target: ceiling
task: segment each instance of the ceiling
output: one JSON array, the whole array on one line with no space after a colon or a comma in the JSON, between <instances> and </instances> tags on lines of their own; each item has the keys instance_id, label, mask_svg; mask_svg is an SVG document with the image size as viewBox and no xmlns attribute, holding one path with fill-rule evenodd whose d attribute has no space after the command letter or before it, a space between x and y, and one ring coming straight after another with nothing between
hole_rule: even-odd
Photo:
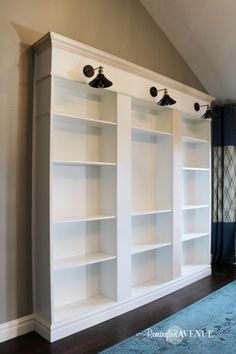
<instances>
[{"instance_id":1,"label":"ceiling","mask_svg":"<svg viewBox=\"0 0 236 354\"><path fill-rule=\"evenodd\" d=\"M163 31L187 63L209 93L214 96L220 101L225 102L229 102L236 101L236 0L140 0L143 5Z\"/></svg>"}]
</instances>

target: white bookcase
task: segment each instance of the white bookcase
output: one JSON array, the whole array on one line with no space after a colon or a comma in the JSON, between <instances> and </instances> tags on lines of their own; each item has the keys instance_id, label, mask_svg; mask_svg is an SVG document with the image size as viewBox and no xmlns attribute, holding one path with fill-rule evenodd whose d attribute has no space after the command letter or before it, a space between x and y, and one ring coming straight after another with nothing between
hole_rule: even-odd
<instances>
[{"instance_id":1,"label":"white bookcase","mask_svg":"<svg viewBox=\"0 0 236 354\"><path fill-rule=\"evenodd\" d=\"M172 279L172 178L172 111L153 105L153 102L147 102L132 98L131 111L132 137L132 171L131 188L132 196L132 228L131 265L132 277L131 284L132 288L131 293L132 296L139 296L154 290L159 285Z\"/></svg>"},{"instance_id":2,"label":"white bookcase","mask_svg":"<svg viewBox=\"0 0 236 354\"><path fill-rule=\"evenodd\" d=\"M35 324L36 331L49 340L53 341L101 322L154 300L210 274L210 217L211 213L210 166L210 123L193 113L193 104L197 101L202 104L209 103L212 97L125 61L50 32L34 45L35 55L34 151L33 170L33 224L34 302ZM103 65L105 73L115 84L109 89L92 89L83 74L83 67L88 64L96 66ZM178 103L172 108L158 107L149 94L149 88L154 85L158 87L163 85L172 91Z\"/></svg>"},{"instance_id":3,"label":"white bookcase","mask_svg":"<svg viewBox=\"0 0 236 354\"><path fill-rule=\"evenodd\" d=\"M210 125L208 121L182 117L182 140L183 180L182 184L183 218L183 230L182 239L183 243L182 250L182 275L194 274L199 270L203 269L209 264L210 260L210 208L211 200L210 187L211 183L210 174Z\"/></svg>"}]
</instances>

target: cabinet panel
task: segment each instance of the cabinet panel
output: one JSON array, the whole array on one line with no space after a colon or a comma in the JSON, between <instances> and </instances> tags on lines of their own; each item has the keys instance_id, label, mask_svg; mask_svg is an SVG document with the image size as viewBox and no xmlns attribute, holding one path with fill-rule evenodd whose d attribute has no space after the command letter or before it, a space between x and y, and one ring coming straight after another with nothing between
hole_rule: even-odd
<instances>
[{"instance_id":1,"label":"cabinet panel","mask_svg":"<svg viewBox=\"0 0 236 354\"><path fill-rule=\"evenodd\" d=\"M105 304L103 305L109 304L116 299L116 284L115 280L116 268L116 261L105 262L105 263L90 265L68 270L54 272L53 278L54 288L54 307L55 321L63 320L71 317L91 314L95 310L96 312L96 303L98 305ZM106 284L104 281L104 277L107 279ZM107 286L107 280L109 283L109 289Z\"/></svg>"},{"instance_id":2,"label":"cabinet panel","mask_svg":"<svg viewBox=\"0 0 236 354\"><path fill-rule=\"evenodd\" d=\"M210 190L209 171L194 171L188 170L190 171L183 171L183 204L184 206L193 205L209 205L210 203Z\"/></svg>"},{"instance_id":3,"label":"cabinet panel","mask_svg":"<svg viewBox=\"0 0 236 354\"><path fill-rule=\"evenodd\" d=\"M154 215L132 216L132 253L139 253L151 249L159 248L164 247L172 243L172 212Z\"/></svg>"},{"instance_id":4,"label":"cabinet panel","mask_svg":"<svg viewBox=\"0 0 236 354\"><path fill-rule=\"evenodd\" d=\"M133 133L132 140L132 197L133 211L135 212L149 210L153 210L172 209L172 179L171 181L172 168L171 137L157 137L149 136L145 134ZM166 154L162 154L164 150Z\"/></svg>"},{"instance_id":5,"label":"cabinet panel","mask_svg":"<svg viewBox=\"0 0 236 354\"><path fill-rule=\"evenodd\" d=\"M183 139L183 167L186 168L197 168L210 169L210 165L209 144L208 143L189 141L185 139Z\"/></svg>"},{"instance_id":6,"label":"cabinet panel","mask_svg":"<svg viewBox=\"0 0 236 354\"><path fill-rule=\"evenodd\" d=\"M53 144L53 158L54 160L90 162L107 162L116 163L116 127L111 126L96 127L79 121L69 122L68 124L67 119L54 119Z\"/></svg>"},{"instance_id":7,"label":"cabinet panel","mask_svg":"<svg viewBox=\"0 0 236 354\"><path fill-rule=\"evenodd\" d=\"M58 113L62 113L79 116L92 119L99 120L115 122L117 109L116 102L116 94L112 92L104 90L95 90L85 84L80 83L76 81L61 78L57 77L54 77L54 88L53 107L53 111Z\"/></svg>"},{"instance_id":8,"label":"cabinet panel","mask_svg":"<svg viewBox=\"0 0 236 354\"><path fill-rule=\"evenodd\" d=\"M156 287L172 279L172 246L168 246L163 248L140 253L132 255L132 296L138 296L149 292L155 290Z\"/></svg>"},{"instance_id":9,"label":"cabinet panel","mask_svg":"<svg viewBox=\"0 0 236 354\"><path fill-rule=\"evenodd\" d=\"M62 166L58 165L53 167L53 215L55 219L61 217L84 217L92 215L116 215L116 169L112 166Z\"/></svg>"},{"instance_id":10,"label":"cabinet panel","mask_svg":"<svg viewBox=\"0 0 236 354\"><path fill-rule=\"evenodd\" d=\"M51 104L51 81L52 83L51 77L48 77L41 81L40 81L35 85L36 95L35 111L36 117L39 117L44 115L48 115L50 114Z\"/></svg>"},{"instance_id":11,"label":"cabinet panel","mask_svg":"<svg viewBox=\"0 0 236 354\"><path fill-rule=\"evenodd\" d=\"M152 102L149 102L136 99L132 99L132 125L133 127L146 129L152 131L158 131L168 133L172 133L171 115L169 109L165 107L161 107Z\"/></svg>"},{"instance_id":12,"label":"cabinet panel","mask_svg":"<svg viewBox=\"0 0 236 354\"><path fill-rule=\"evenodd\" d=\"M91 255L100 253L110 255L116 255L116 220L106 220L100 221L85 221L78 223L55 224L53 227L53 259L55 260L66 259L71 257Z\"/></svg>"},{"instance_id":13,"label":"cabinet panel","mask_svg":"<svg viewBox=\"0 0 236 354\"><path fill-rule=\"evenodd\" d=\"M201 208L197 209L183 210L183 234L200 234L209 233L209 223L210 217L209 212L209 208Z\"/></svg>"},{"instance_id":14,"label":"cabinet panel","mask_svg":"<svg viewBox=\"0 0 236 354\"><path fill-rule=\"evenodd\" d=\"M209 240L209 235L205 235L207 236L195 239L194 239L184 242L183 243L183 270L182 268L183 275L190 274L196 272L198 268L202 268L208 264L209 264L209 254L210 250L209 249L210 245Z\"/></svg>"},{"instance_id":15,"label":"cabinet panel","mask_svg":"<svg viewBox=\"0 0 236 354\"><path fill-rule=\"evenodd\" d=\"M192 117L185 118L183 113L182 128L182 136L192 138L198 140L202 140L209 141L210 131L210 124L208 120L202 120L199 118L190 118Z\"/></svg>"}]
</instances>

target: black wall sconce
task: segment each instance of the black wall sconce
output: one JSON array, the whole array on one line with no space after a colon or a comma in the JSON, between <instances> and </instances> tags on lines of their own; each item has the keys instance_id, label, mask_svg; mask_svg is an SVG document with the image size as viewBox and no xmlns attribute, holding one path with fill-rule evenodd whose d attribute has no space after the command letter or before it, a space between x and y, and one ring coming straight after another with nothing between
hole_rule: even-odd
<instances>
[{"instance_id":1,"label":"black wall sconce","mask_svg":"<svg viewBox=\"0 0 236 354\"><path fill-rule=\"evenodd\" d=\"M213 118L213 113L211 108L209 104L201 105L200 104L196 102L194 105L194 107L195 111L199 111L201 107L207 107L206 112L200 117L203 119L208 119Z\"/></svg>"},{"instance_id":2,"label":"black wall sconce","mask_svg":"<svg viewBox=\"0 0 236 354\"><path fill-rule=\"evenodd\" d=\"M89 82L89 86L90 86L94 88L105 88L109 87L113 85L113 83L106 78L103 73L103 67L101 66L97 67L99 68L94 68L90 65L86 65L85 67L84 65L83 71L84 75L89 78L93 76L95 74L95 70L98 70L98 74L96 77L96 78Z\"/></svg>"},{"instance_id":3,"label":"black wall sconce","mask_svg":"<svg viewBox=\"0 0 236 354\"><path fill-rule=\"evenodd\" d=\"M172 105L176 103L176 101L170 97L166 88L157 90L157 88L155 87L151 87L150 89L150 93L152 97L156 97L160 91L164 91L164 94L160 101L157 102L158 105L163 106Z\"/></svg>"}]
</instances>

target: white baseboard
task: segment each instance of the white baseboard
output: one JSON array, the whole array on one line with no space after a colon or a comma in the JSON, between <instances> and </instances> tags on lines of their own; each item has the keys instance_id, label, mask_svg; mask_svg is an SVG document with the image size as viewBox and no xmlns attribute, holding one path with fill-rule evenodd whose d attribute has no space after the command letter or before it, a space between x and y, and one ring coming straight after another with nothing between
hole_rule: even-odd
<instances>
[{"instance_id":1,"label":"white baseboard","mask_svg":"<svg viewBox=\"0 0 236 354\"><path fill-rule=\"evenodd\" d=\"M36 315L34 319L34 330L43 337L50 342L51 340L51 335L50 324L41 317L37 315Z\"/></svg>"},{"instance_id":2,"label":"white baseboard","mask_svg":"<svg viewBox=\"0 0 236 354\"><path fill-rule=\"evenodd\" d=\"M136 298L132 298L128 300L115 305L108 309L101 312L85 318L65 320L51 326L50 337L50 342L53 342L83 330L120 315L156 300L162 297L172 293L201 279L211 274L211 267L209 266L202 270L197 273L175 279L164 285L159 287L159 289L150 293ZM48 339L48 335L46 336L39 332L44 338Z\"/></svg>"},{"instance_id":3,"label":"white baseboard","mask_svg":"<svg viewBox=\"0 0 236 354\"><path fill-rule=\"evenodd\" d=\"M0 324L0 343L16 337L30 332L34 330L34 316L35 315L31 314L12 321L6 322L2 324Z\"/></svg>"},{"instance_id":4,"label":"white baseboard","mask_svg":"<svg viewBox=\"0 0 236 354\"><path fill-rule=\"evenodd\" d=\"M30 332L34 330L43 337L50 342L52 342L102 322L144 305L148 303L182 288L211 274L211 270L210 266L205 269L195 274L182 278L178 278L159 288L159 290L143 296L125 301L100 313L95 314L86 318L63 321L57 324L51 325L38 315L29 315L0 325L0 343L13 338Z\"/></svg>"}]
</instances>

